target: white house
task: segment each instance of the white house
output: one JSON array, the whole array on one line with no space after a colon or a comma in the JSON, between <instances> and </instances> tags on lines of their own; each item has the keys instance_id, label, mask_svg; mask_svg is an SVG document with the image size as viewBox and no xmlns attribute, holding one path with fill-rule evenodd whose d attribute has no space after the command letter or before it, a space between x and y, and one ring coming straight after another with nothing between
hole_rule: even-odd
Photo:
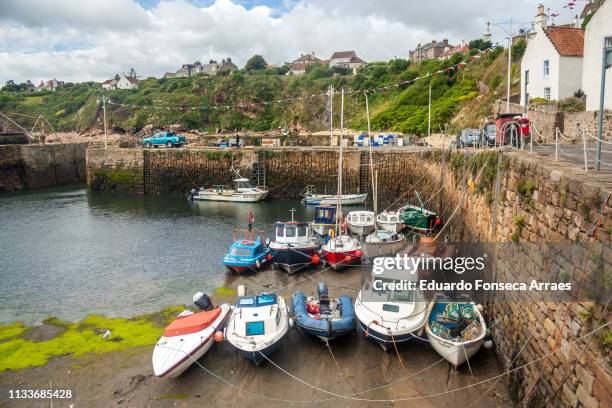
<instances>
[{"instance_id":1,"label":"white house","mask_svg":"<svg viewBox=\"0 0 612 408\"><path fill-rule=\"evenodd\" d=\"M367 63L356 55L355 51L338 51L333 53L329 61L329 68L337 68L352 69L354 74L357 68L367 65L365 64Z\"/></svg>"},{"instance_id":2,"label":"white house","mask_svg":"<svg viewBox=\"0 0 612 408\"><path fill-rule=\"evenodd\" d=\"M533 35L529 38L521 64L521 103L524 104L533 98L543 98L549 100L560 100L574 95L582 86L583 47L584 41L584 30L571 25L553 26L548 26L547 19L543 5L538 5L538 14L535 18Z\"/></svg>"},{"instance_id":3,"label":"white house","mask_svg":"<svg viewBox=\"0 0 612 408\"><path fill-rule=\"evenodd\" d=\"M124 89L129 90L136 90L139 86L139 82L135 76L133 76L122 74L118 74L112 79L107 80L102 83L102 88L106 90Z\"/></svg>"},{"instance_id":4,"label":"white house","mask_svg":"<svg viewBox=\"0 0 612 408\"><path fill-rule=\"evenodd\" d=\"M612 0L603 2L586 26L584 48L584 61L582 79L582 88L586 95L586 111L599 110L602 60L604 42L606 37L612 37ZM606 73L606 82L604 104L604 109L612 109L612 68L609 68Z\"/></svg>"}]
</instances>

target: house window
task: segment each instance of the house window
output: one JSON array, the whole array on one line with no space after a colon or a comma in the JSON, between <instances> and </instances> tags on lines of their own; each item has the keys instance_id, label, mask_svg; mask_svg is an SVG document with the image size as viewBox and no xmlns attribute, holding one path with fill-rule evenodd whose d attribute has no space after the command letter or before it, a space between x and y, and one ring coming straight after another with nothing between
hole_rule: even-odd
<instances>
[{"instance_id":1,"label":"house window","mask_svg":"<svg viewBox=\"0 0 612 408\"><path fill-rule=\"evenodd\" d=\"M529 84L529 70L526 70L525 73L525 84Z\"/></svg>"},{"instance_id":2,"label":"house window","mask_svg":"<svg viewBox=\"0 0 612 408\"><path fill-rule=\"evenodd\" d=\"M547 100L551 100L551 89L550 87L546 87L545 89L544 87L544 98Z\"/></svg>"},{"instance_id":3,"label":"house window","mask_svg":"<svg viewBox=\"0 0 612 408\"><path fill-rule=\"evenodd\" d=\"M545 60L544 63L544 67L543 74L544 76L548 76L550 72L550 65L549 60Z\"/></svg>"}]
</instances>

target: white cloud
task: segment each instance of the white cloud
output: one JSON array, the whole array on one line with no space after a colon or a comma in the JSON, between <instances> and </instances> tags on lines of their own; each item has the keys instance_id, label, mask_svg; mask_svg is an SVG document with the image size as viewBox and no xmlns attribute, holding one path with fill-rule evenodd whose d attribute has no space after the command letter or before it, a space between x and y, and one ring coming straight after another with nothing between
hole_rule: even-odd
<instances>
[{"instance_id":1,"label":"white cloud","mask_svg":"<svg viewBox=\"0 0 612 408\"><path fill-rule=\"evenodd\" d=\"M370 61L406 56L417 43L447 38L452 42L480 37L486 20L499 21L511 15L519 21L529 21L535 13L538 0L523 0L511 2L503 0L473 0L466 2L443 0L425 2L380 0L375 2L347 0L315 0L298 2L282 14L264 5L248 9L229 0L217 0L209 6L201 8L182 0L162 1L147 11L133 0L57 0L53 2L42 0L3 0L0 5L0 81L11 79L18 81L55 78L74 81L101 80L132 67L142 76L160 76L166 71L174 71L183 63L229 56L241 66L254 53L262 53L268 62L279 63L292 60L301 53L315 51L321 58L328 58L334 50L356 50L361 57ZM559 9L562 0L554 0L555 10Z\"/></svg>"}]
</instances>

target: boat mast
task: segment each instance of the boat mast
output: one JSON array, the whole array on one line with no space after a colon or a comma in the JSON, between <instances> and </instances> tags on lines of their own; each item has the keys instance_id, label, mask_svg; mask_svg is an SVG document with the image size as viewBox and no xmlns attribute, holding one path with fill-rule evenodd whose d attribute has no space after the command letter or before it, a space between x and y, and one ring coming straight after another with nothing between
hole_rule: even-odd
<instances>
[{"instance_id":1,"label":"boat mast","mask_svg":"<svg viewBox=\"0 0 612 408\"><path fill-rule=\"evenodd\" d=\"M372 149L371 130L369 110L369 107L367 91L364 91L366 107L366 111L368 132L369 157L369 162L372 184L372 190L374 209L374 214L376 217L377 211L377 186L375 180L374 173L373 156Z\"/></svg>"},{"instance_id":2,"label":"boat mast","mask_svg":"<svg viewBox=\"0 0 612 408\"><path fill-rule=\"evenodd\" d=\"M339 157L338 180L337 205L337 229L339 224L339 223L342 212L342 203L341 199L342 189L342 179L343 157L343 144L344 122L344 87L341 90L341 104L340 127L340 140ZM341 235L340 233L336 236Z\"/></svg>"}]
</instances>

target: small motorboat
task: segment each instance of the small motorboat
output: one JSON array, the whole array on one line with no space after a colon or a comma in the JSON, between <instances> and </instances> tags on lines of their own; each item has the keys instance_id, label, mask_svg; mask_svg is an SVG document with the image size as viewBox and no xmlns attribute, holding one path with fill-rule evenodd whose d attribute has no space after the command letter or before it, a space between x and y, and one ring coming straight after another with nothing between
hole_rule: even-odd
<instances>
[{"instance_id":1,"label":"small motorboat","mask_svg":"<svg viewBox=\"0 0 612 408\"><path fill-rule=\"evenodd\" d=\"M305 222L298 222L294 221L294 214L295 210L291 210L291 221L285 222L277 222L275 225L275 239L268 245L272 255L272 260L275 265L280 267L290 274L303 270L311 266L319 263L319 257L317 253L320 243L311 236L311 232L310 225Z\"/></svg>"},{"instance_id":2,"label":"small motorboat","mask_svg":"<svg viewBox=\"0 0 612 408\"><path fill-rule=\"evenodd\" d=\"M165 328L163 336L157 342L152 355L152 362L155 375L162 378L174 378L179 376L210 349L214 341L215 332L223 329L231 309L230 304L223 304L218 307L214 308L210 298L204 294L199 292L194 295L194 303L203 311L195 313L188 310L183 311L178 317Z\"/></svg>"},{"instance_id":3,"label":"small motorboat","mask_svg":"<svg viewBox=\"0 0 612 408\"><path fill-rule=\"evenodd\" d=\"M355 315L352 298L346 295L342 295L336 299L330 299L326 285L321 281L317 288L317 297L311 296L306 297L304 293L300 291L293 294L293 312L297 327L309 334L319 337L322 341L327 341L346 334L355 329Z\"/></svg>"},{"instance_id":4,"label":"small motorboat","mask_svg":"<svg viewBox=\"0 0 612 408\"><path fill-rule=\"evenodd\" d=\"M442 295L438 294L430 304L428 310L428 317L425 330L430 343L435 350L456 368L471 358L481 347L485 339L487 331L486 324L481 312L481 305L477 305L468 298L461 300L454 300Z\"/></svg>"},{"instance_id":5,"label":"small motorboat","mask_svg":"<svg viewBox=\"0 0 612 408\"><path fill-rule=\"evenodd\" d=\"M314 186L310 185L303 190L301 194L304 198L303 201L308 205L327 205L336 206L339 201L341 205L356 205L363 204L366 200L368 195L367 193L361 194L339 194L341 195L333 194L317 194Z\"/></svg>"},{"instance_id":6,"label":"small motorboat","mask_svg":"<svg viewBox=\"0 0 612 408\"><path fill-rule=\"evenodd\" d=\"M234 230L233 235L233 243L228 252L223 259L223 263L228 269L237 273L243 272L247 270L256 271L262 268L262 266L272 260L272 256L269 249L265 244L264 239L265 234L263 231L251 232L244 230ZM236 232L245 232L245 239L236 240ZM255 239L251 239L253 235L257 235Z\"/></svg>"},{"instance_id":7,"label":"small motorboat","mask_svg":"<svg viewBox=\"0 0 612 408\"><path fill-rule=\"evenodd\" d=\"M346 221L348 225L348 229L353 233L357 235L366 235L375 230L375 219L374 212L370 211L365 211L351 211L347 214Z\"/></svg>"},{"instance_id":8,"label":"small motorboat","mask_svg":"<svg viewBox=\"0 0 612 408\"><path fill-rule=\"evenodd\" d=\"M255 296L247 296L245 286L241 285L238 288L238 298L236 304L231 313L225 332L225 337L233 346L237 348L242 356L258 365L277 349L280 341L285 335L289 329L288 309L284 299L274 294L265 293Z\"/></svg>"},{"instance_id":9,"label":"small motorboat","mask_svg":"<svg viewBox=\"0 0 612 408\"><path fill-rule=\"evenodd\" d=\"M400 219L400 215L398 211L384 211L376 216L376 221L379 228L393 233L397 233L401 232L404 227L404 225Z\"/></svg>"},{"instance_id":10,"label":"small motorboat","mask_svg":"<svg viewBox=\"0 0 612 408\"><path fill-rule=\"evenodd\" d=\"M335 227L336 217L336 207L328 205L323 205L321 206L317 206L315 210L315 214L313 222L311 224L312 230L319 235L323 237L329 235L329 231Z\"/></svg>"},{"instance_id":11,"label":"small motorboat","mask_svg":"<svg viewBox=\"0 0 612 408\"><path fill-rule=\"evenodd\" d=\"M408 281L418 282L418 275L415 271L405 270L387 270L379 275L373 273L370 280L366 280L355 302L355 313L359 323L359 327L366 337L377 343L386 351L398 344L406 342L415 337L421 337L426 322L427 312L427 303L421 291L407 288L401 291L401 285ZM381 283L394 283L395 289L381 290Z\"/></svg>"},{"instance_id":12,"label":"small motorboat","mask_svg":"<svg viewBox=\"0 0 612 408\"><path fill-rule=\"evenodd\" d=\"M411 205L407 205L399 209L400 215L400 219L407 229L418 234L429 236L435 235L437 231L441 228L441 220L437 214L422 207Z\"/></svg>"},{"instance_id":13,"label":"small motorboat","mask_svg":"<svg viewBox=\"0 0 612 408\"><path fill-rule=\"evenodd\" d=\"M249 179L241 177L239 173L234 169L231 170L239 177L234 180L234 186L232 187L224 185L214 185L209 188L201 188L195 192L191 192L191 199L201 201L220 201L243 202L257 202L266 198L269 192L267 188L262 186L254 187Z\"/></svg>"},{"instance_id":14,"label":"small motorboat","mask_svg":"<svg viewBox=\"0 0 612 408\"><path fill-rule=\"evenodd\" d=\"M340 270L352 265L356 265L360 264L363 253L361 249L361 245L358 239L348 235L341 234L337 236L330 236L329 240L322 246L322 255L326 263L336 270Z\"/></svg>"},{"instance_id":15,"label":"small motorboat","mask_svg":"<svg viewBox=\"0 0 612 408\"><path fill-rule=\"evenodd\" d=\"M365 256L369 258L393 254L399 252L405 246L405 235L381 229L379 229L366 236L363 245L363 252Z\"/></svg>"}]
</instances>

